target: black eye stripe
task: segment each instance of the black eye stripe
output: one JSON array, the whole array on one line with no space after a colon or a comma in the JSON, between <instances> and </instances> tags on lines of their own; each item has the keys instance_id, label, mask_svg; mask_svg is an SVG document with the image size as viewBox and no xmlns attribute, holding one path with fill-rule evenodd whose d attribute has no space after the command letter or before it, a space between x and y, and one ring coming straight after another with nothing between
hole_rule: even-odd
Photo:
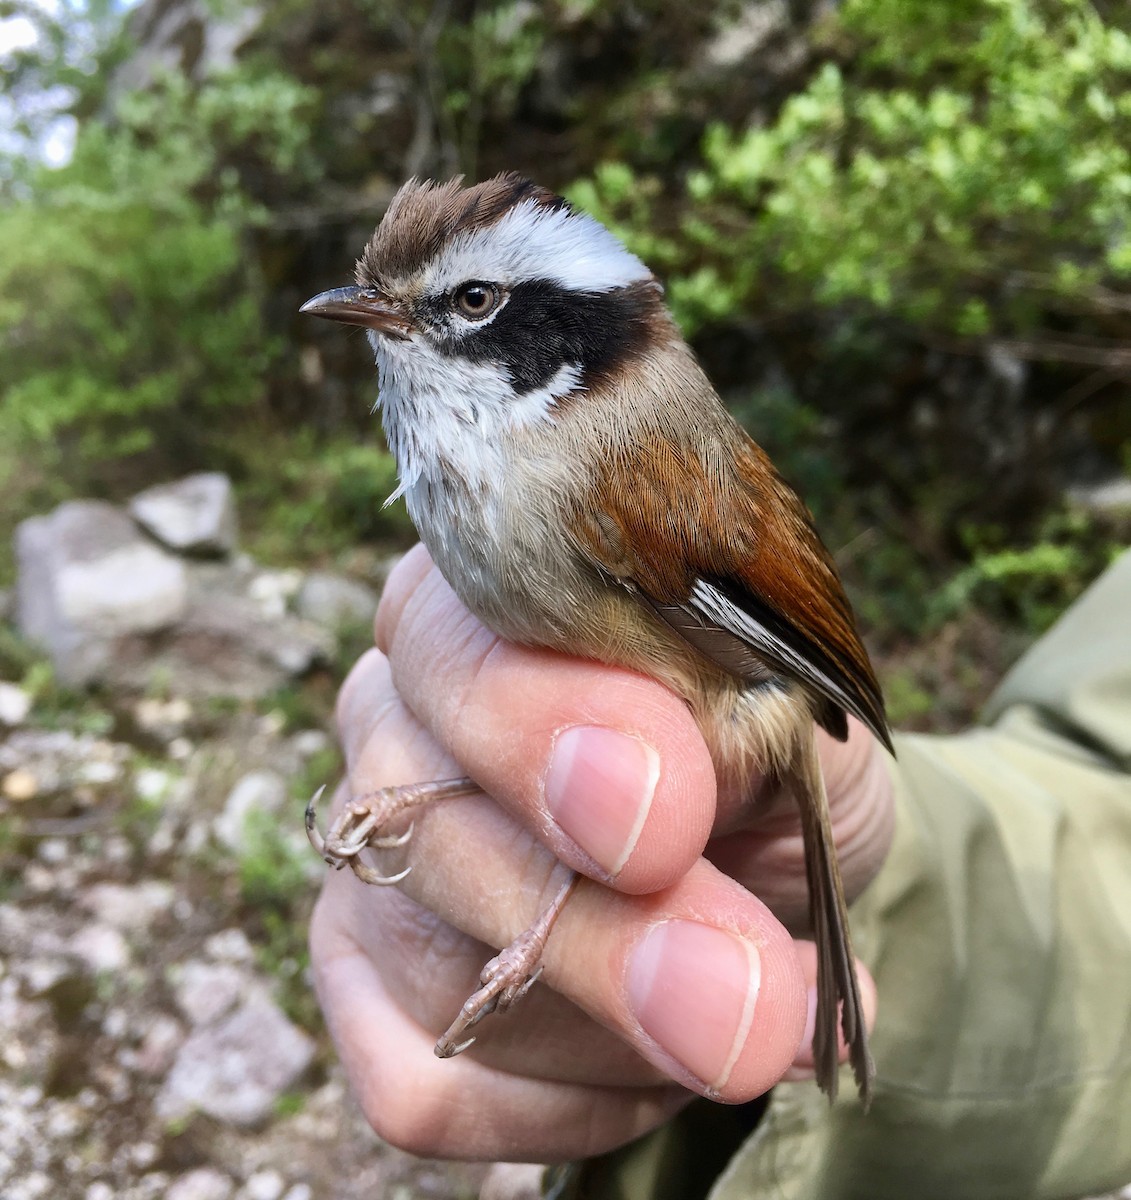
<instances>
[{"instance_id":1,"label":"black eye stripe","mask_svg":"<svg viewBox=\"0 0 1131 1200\"><path fill-rule=\"evenodd\" d=\"M658 299L652 283L638 284L605 292L577 292L548 279L523 282L510 289L507 302L488 323L468 329L462 336L441 340L439 350L452 357L462 357L474 363L493 362L507 367L516 392L521 395L545 386L565 365L578 366L584 384L590 385L596 377L611 373L629 355L647 350L650 328L648 318Z\"/></svg>"}]
</instances>

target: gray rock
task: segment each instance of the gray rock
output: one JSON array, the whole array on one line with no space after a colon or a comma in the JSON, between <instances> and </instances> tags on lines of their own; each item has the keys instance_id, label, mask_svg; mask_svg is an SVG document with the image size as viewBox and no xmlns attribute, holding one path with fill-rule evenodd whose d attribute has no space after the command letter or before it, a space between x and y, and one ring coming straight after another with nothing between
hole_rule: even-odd
<instances>
[{"instance_id":1,"label":"gray rock","mask_svg":"<svg viewBox=\"0 0 1131 1200\"><path fill-rule=\"evenodd\" d=\"M243 929L236 925L216 932L205 940L204 949L209 958L220 962L241 963L251 963L255 957L255 950Z\"/></svg>"},{"instance_id":2,"label":"gray rock","mask_svg":"<svg viewBox=\"0 0 1131 1200\"><path fill-rule=\"evenodd\" d=\"M262 12L256 4L218 12L204 0L185 0L181 3L139 4L132 11L129 28L133 52L115 69L110 82L110 95L115 99L124 93L151 88L156 80L173 71L198 81L209 75L229 69L235 65L237 52L262 21Z\"/></svg>"},{"instance_id":3,"label":"gray rock","mask_svg":"<svg viewBox=\"0 0 1131 1200\"><path fill-rule=\"evenodd\" d=\"M198 1111L224 1122L243 1127L256 1126L271 1116L276 1101L308 1068L316 1051L312 1039L294 1025L260 988L255 988L238 1008L217 1021L195 1030L183 1045L156 1099L155 1111L163 1121L180 1120Z\"/></svg>"},{"instance_id":4,"label":"gray rock","mask_svg":"<svg viewBox=\"0 0 1131 1200\"><path fill-rule=\"evenodd\" d=\"M248 820L252 813L278 813L287 801L288 789L285 780L272 770L258 770L247 773L234 786L228 796L223 810L213 823L213 831L217 839L230 850L237 854L245 851Z\"/></svg>"},{"instance_id":5,"label":"gray rock","mask_svg":"<svg viewBox=\"0 0 1131 1200\"><path fill-rule=\"evenodd\" d=\"M497 1162L490 1167L480 1189L479 1200L537 1200L544 1195L543 1181L547 1168L541 1164Z\"/></svg>"},{"instance_id":6,"label":"gray rock","mask_svg":"<svg viewBox=\"0 0 1131 1200\"><path fill-rule=\"evenodd\" d=\"M732 67L752 57L771 39L789 31L790 19L786 4L781 0L758 0L758 2L745 4L731 22L723 26L704 47L703 56L706 63L717 68Z\"/></svg>"},{"instance_id":7,"label":"gray rock","mask_svg":"<svg viewBox=\"0 0 1131 1200\"><path fill-rule=\"evenodd\" d=\"M83 685L105 676L126 642L169 628L186 613L188 582L184 564L144 538L123 511L99 501L74 501L62 505L49 515L25 520L16 530L17 580L17 622L22 634L46 648L60 681L73 686Z\"/></svg>"},{"instance_id":8,"label":"gray rock","mask_svg":"<svg viewBox=\"0 0 1131 1200\"><path fill-rule=\"evenodd\" d=\"M21 688L11 683L0 681L0 723L9 726L14 726L22 724L30 712L31 706L31 696Z\"/></svg>"},{"instance_id":9,"label":"gray rock","mask_svg":"<svg viewBox=\"0 0 1131 1200\"><path fill-rule=\"evenodd\" d=\"M300 730L292 736L289 743L290 747L299 758L304 761L326 750L332 745L330 737L324 730L316 729Z\"/></svg>"},{"instance_id":10,"label":"gray rock","mask_svg":"<svg viewBox=\"0 0 1131 1200\"><path fill-rule=\"evenodd\" d=\"M188 960L175 969L173 985L175 999L179 1009L193 1027L201 1027L215 1021L235 1007L242 996L255 985L253 977L243 969L227 963L208 963L197 960Z\"/></svg>"},{"instance_id":11,"label":"gray rock","mask_svg":"<svg viewBox=\"0 0 1131 1200\"><path fill-rule=\"evenodd\" d=\"M1131 478L1119 476L1099 484L1077 485L1067 489L1067 498L1077 505L1097 515L1116 517L1131 515Z\"/></svg>"},{"instance_id":12,"label":"gray rock","mask_svg":"<svg viewBox=\"0 0 1131 1200\"><path fill-rule=\"evenodd\" d=\"M286 614L268 616L250 590L256 574L245 565L202 563L189 564L189 597L187 610L177 627L157 644L148 646L146 655L119 662L114 669L118 683L141 691L155 675L176 679L178 695L188 699L224 695L245 699L259 699L334 654L335 644L331 634L317 625Z\"/></svg>"},{"instance_id":13,"label":"gray rock","mask_svg":"<svg viewBox=\"0 0 1131 1200\"><path fill-rule=\"evenodd\" d=\"M228 1176L215 1169L206 1167L193 1170L177 1178L171 1182L166 1193L166 1200L229 1200L234 1190L234 1183Z\"/></svg>"},{"instance_id":14,"label":"gray rock","mask_svg":"<svg viewBox=\"0 0 1131 1200\"><path fill-rule=\"evenodd\" d=\"M144 880L131 886L109 882L100 882L87 887L79 898L79 904L93 914L102 924L127 933L145 932L158 917L171 910L175 896L175 890L169 882L160 880Z\"/></svg>"},{"instance_id":15,"label":"gray rock","mask_svg":"<svg viewBox=\"0 0 1131 1200\"><path fill-rule=\"evenodd\" d=\"M116 691L145 692L159 682L175 678L182 701L221 695L245 699L259 699L334 654L335 642L329 630L286 613L284 602L267 611L260 595L263 574L240 558L228 563L186 562L175 558L146 538L123 511L102 502L67 503L50 515L25 521L17 530L19 624L24 635L46 646L60 680L74 687L99 682ZM294 589L302 579L294 573Z\"/></svg>"},{"instance_id":16,"label":"gray rock","mask_svg":"<svg viewBox=\"0 0 1131 1200\"><path fill-rule=\"evenodd\" d=\"M191 475L178 481L150 488L133 497L129 504L130 513L138 523L162 544L180 553L227 556L234 551L237 543L237 518L231 482L223 473L211 472Z\"/></svg>"},{"instance_id":17,"label":"gray rock","mask_svg":"<svg viewBox=\"0 0 1131 1200\"><path fill-rule=\"evenodd\" d=\"M183 1027L171 1016L161 1013L154 1018L145 1030L139 1046L131 1053L127 1066L152 1079L163 1077L172 1065L185 1037Z\"/></svg>"},{"instance_id":18,"label":"gray rock","mask_svg":"<svg viewBox=\"0 0 1131 1200\"><path fill-rule=\"evenodd\" d=\"M261 570L256 572L250 580L247 591L249 596L259 608L262 616L270 620L276 620L284 616L302 584L303 577L301 572L294 568L282 570Z\"/></svg>"},{"instance_id":19,"label":"gray rock","mask_svg":"<svg viewBox=\"0 0 1131 1200\"><path fill-rule=\"evenodd\" d=\"M239 1200L280 1200L286 1187L285 1178L276 1170L262 1170L254 1173L248 1178L239 1195Z\"/></svg>"},{"instance_id":20,"label":"gray rock","mask_svg":"<svg viewBox=\"0 0 1131 1200\"><path fill-rule=\"evenodd\" d=\"M376 612L379 598L373 590L364 584L348 577L326 572L311 572L303 582L296 599L296 611L300 616L333 630L371 625Z\"/></svg>"},{"instance_id":21,"label":"gray rock","mask_svg":"<svg viewBox=\"0 0 1131 1200\"><path fill-rule=\"evenodd\" d=\"M70 941L69 950L92 974L105 974L121 972L130 962L130 950L121 932L111 926L95 923L78 930Z\"/></svg>"}]
</instances>

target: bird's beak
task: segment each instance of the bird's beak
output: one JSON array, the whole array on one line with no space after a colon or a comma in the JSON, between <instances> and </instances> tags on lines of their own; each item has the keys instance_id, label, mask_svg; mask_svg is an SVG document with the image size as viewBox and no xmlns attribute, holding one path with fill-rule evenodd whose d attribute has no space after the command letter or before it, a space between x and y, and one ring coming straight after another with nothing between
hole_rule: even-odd
<instances>
[{"instance_id":1,"label":"bird's beak","mask_svg":"<svg viewBox=\"0 0 1131 1200\"><path fill-rule=\"evenodd\" d=\"M404 339L408 337L413 328L411 321L387 298L372 289L351 286L332 289L315 296L302 305L300 311L334 321L366 327L380 333Z\"/></svg>"}]
</instances>

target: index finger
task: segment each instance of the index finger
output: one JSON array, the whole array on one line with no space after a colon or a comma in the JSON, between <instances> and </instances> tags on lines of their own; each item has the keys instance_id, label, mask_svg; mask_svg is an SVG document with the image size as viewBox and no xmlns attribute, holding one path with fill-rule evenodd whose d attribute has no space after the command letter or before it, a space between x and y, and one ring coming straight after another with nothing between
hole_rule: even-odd
<instances>
[{"instance_id":1,"label":"index finger","mask_svg":"<svg viewBox=\"0 0 1131 1200\"><path fill-rule=\"evenodd\" d=\"M420 547L408 555L390 577L377 619L377 640L388 656L398 693L420 721L486 791L532 830L562 862L624 892L643 893L669 886L684 875L702 853L715 816L715 775L707 748L687 707L662 685L628 671L508 643L495 636L467 611ZM343 689L338 713L344 739L360 737L371 721L363 675L354 672Z\"/></svg>"}]
</instances>

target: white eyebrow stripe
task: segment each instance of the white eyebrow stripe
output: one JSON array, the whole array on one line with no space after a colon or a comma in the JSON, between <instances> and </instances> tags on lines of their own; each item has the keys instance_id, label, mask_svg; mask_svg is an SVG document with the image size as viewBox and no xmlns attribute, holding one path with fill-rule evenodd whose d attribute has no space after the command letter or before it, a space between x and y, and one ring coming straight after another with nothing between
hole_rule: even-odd
<instances>
[{"instance_id":1,"label":"white eyebrow stripe","mask_svg":"<svg viewBox=\"0 0 1131 1200\"><path fill-rule=\"evenodd\" d=\"M421 279L425 293L441 293L469 280L484 280L510 286L529 280L548 279L574 291L605 292L654 278L650 270L593 217L564 208L550 209L530 199L517 205L491 226L461 234L425 270Z\"/></svg>"}]
</instances>

